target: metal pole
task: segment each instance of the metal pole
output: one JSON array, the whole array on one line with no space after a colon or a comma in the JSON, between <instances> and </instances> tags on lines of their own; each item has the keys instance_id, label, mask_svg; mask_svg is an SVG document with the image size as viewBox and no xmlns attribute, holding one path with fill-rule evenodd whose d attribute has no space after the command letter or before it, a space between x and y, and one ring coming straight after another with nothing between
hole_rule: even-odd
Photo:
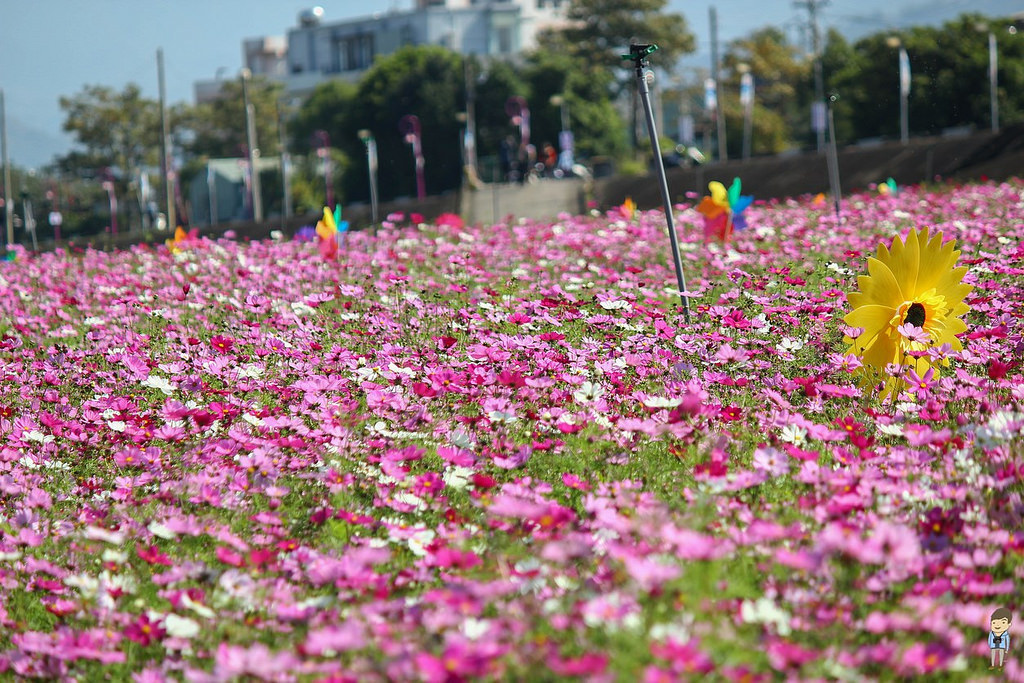
<instances>
[{"instance_id":1,"label":"metal pole","mask_svg":"<svg viewBox=\"0 0 1024 683\"><path fill-rule=\"evenodd\" d=\"M362 129L357 134L364 143L366 147L370 191L372 224L376 226L378 222L378 189L377 184L378 162L377 148L375 139L370 130L366 129Z\"/></svg>"},{"instance_id":2,"label":"metal pole","mask_svg":"<svg viewBox=\"0 0 1024 683\"><path fill-rule=\"evenodd\" d=\"M23 192L23 202L24 224L26 231L31 235L33 251L38 251L38 246L36 232L36 222L34 214L34 209L31 200L26 192Z\"/></svg>"},{"instance_id":3,"label":"metal pole","mask_svg":"<svg viewBox=\"0 0 1024 683\"><path fill-rule=\"evenodd\" d=\"M905 48L900 47L899 52L900 97L900 113L901 143L905 145L909 142L909 125L908 102L910 87L910 73L909 58Z\"/></svg>"},{"instance_id":4,"label":"metal pole","mask_svg":"<svg viewBox=\"0 0 1024 683\"><path fill-rule=\"evenodd\" d=\"M165 201L165 214L168 228L172 230L177 225L176 206L174 199L173 181L170 172L171 159L169 152L169 123L166 113L166 102L163 52L161 47L157 52L161 138L160 156L162 189Z\"/></svg>"},{"instance_id":5,"label":"metal pole","mask_svg":"<svg viewBox=\"0 0 1024 683\"><path fill-rule=\"evenodd\" d=\"M728 160L725 120L721 105L720 73L719 69L717 13L716 8L712 6L709 10L711 41L712 78L715 82L715 112L717 127L718 149L718 158L719 162Z\"/></svg>"},{"instance_id":6,"label":"metal pole","mask_svg":"<svg viewBox=\"0 0 1024 683\"><path fill-rule=\"evenodd\" d=\"M207 186L209 198L209 208L210 216L209 225L213 226L217 225L219 221L217 201L217 190L216 175L208 159L207 164Z\"/></svg>"},{"instance_id":7,"label":"metal pole","mask_svg":"<svg viewBox=\"0 0 1024 683\"><path fill-rule=\"evenodd\" d=\"M748 71L744 71L741 76L740 91L740 101L744 111L743 151L742 149L743 160L748 160L751 155L752 121L753 108L754 86L753 75Z\"/></svg>"},{"instance_id":8,"label":"metal pole","mask_svg":"<svg viewBox=\"0 0 1024 683\"><path fill-rule=\"evenodd\" d=\"M282 225L292 214L292 204L290 175L291 171L290 166L290 157L288 149L286 123L285 122L280 100L277 100L277 117L279 137L282 182L283 200L283 210Z\"/></svg>"},{"instance_id":9,"label":"metal pole","mask_svg":"<svg viewBox=\"0 0 1024 683\"><path fill-rule=\"evenodd\" d=\"M477 155L476 142L475 101L476 97L475 88L475 79L472 74L471 64L468 57L465 61L464 75L466 82L466 147L467 153L466 164L470 167L471 177L477 178L479 172Z\"/></svg>"},{"instance_id":10,"label":"metal pole","mask_svg":"<svg viewBox=\"0 0 1024 683\"><path fill-rule=\"evenodd\" d=\"M417 193L417 199L422 200L426 197L425 186L425 160L422 152L421 125L417 115L410 114L403 117L400 122L400 130L403 134L406 142L411 144L414 158Z\"/></svg>"},{"instance_id":11,"label":"metal pole","mask_svg":"<svg viewBox=\"0 0 1024 683\"><path fill-rule=\"evenodd\" d=\"M828 107L827 111L830 140L827 156L830 181L834 202L834 207L837 219L841 218L840 211L841 191L834 118L833 103L840 97L834 93L827 99Z\"/></svg>"},{"instance_id":12,"label":"metal pole","mask_svg":"<svg viewBox=\"0 0 1024 683\"><path fill-rule=\"evenodd\" d=\"M14 236L13 219L14 207L11 192L11 173L8 150L4 93L0 88L0 146L2 146L2 158L3 170L5 219L6 246L14 245Z\"/></svg>"},{"instance_id":13,"label":"metal pole","mask_svg":"<svg viewBox=\"0 0 1024 683\"><path fill-rule=\"evenodd\" d=\"M634 45L630 46L630 55L623 55L623 59L633 59L640 97L644 108L650 141L659 176L660 186L673 258L678 289L686 323L690 323L690 315L686 294L687 290L682 267L677 234L675 228L670 195L651 104L648 78L653 79L653 73L646 69L648 55L657 49L656 45Z\"/></svg>"},{"instance_id":14,"label":"metal pole","mask_svg":"<svg viewBox=\"0 0 1024 683\"><path fill-rule=\"evenodd\" d=\"M998 102L998 78L997 73L998 65L997 42L995 34L990 31L988 35L989 51L989 70L990 92L991 128L993 132L998 131L999 125Z\"/></svg>"},{"instance_id":15,"label":"metal pole","mask_svg":"<svg viewBox=\"0 0 1024 683\"><path fill-rule=\"evenodd\" d=\"M251 73L249 69L245 68L241 72L241 80L246 121L246 131L249 167L251 178L251 185L253 216L254 222L263 222L263 212L259 170L256 163L260 156L255 125L255 113L254 106L249 102L248 83Z\"/></svg>"}]
</instances>

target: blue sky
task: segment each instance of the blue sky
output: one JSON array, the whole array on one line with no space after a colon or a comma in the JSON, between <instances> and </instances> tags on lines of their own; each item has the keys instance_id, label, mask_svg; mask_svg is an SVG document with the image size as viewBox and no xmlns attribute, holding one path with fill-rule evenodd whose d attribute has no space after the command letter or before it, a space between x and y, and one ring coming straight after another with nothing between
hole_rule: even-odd
<instances>
[{"instance_id":1,"label":"blue sky","mask_svg":"<svg viewBox=\"0 0 1024 683\"><path fill-rule=\"evenodd\" d=\"M221 67L224 74L235 74L242 65L242 40L263 35L285 35L301 10L318 3L325 8L325 21L412 7L412 0L372 0L308 3L274 0L3 0L0 4L0 86L5 93L12 164L31 167L42 165L71 146L71 140L59 130L64 118L58 104L59 96L77 94L86 84L100 84L120 89L130 82L138 82L147 96L157 98L156 50L164 49L167 92L169 102L191 101L193 81L212 78ZM908 22L934 23L971 10L995 15L1024 10L1023 0L833 0L822 12L823 25L834 25L848 36L881 30ZM719 36L723 43L770 23L785 27L794 40L806 13L795 9L791 0L720 0L716 4L719 20ZM684 14L698 39L698 52L687 61L700 65L708 63L708 1L670 0L669 9Z\"/></svg>"}]
</instances>

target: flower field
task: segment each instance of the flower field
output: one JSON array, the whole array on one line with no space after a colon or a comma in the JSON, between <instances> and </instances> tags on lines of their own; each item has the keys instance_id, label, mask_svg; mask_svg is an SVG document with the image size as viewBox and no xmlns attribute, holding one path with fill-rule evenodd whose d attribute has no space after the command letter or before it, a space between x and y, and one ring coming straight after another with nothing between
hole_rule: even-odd
<instances>
[{"instance_id":1,"label":"flower field","mask_svg":"<svg viewBox=\"0 0 1024 683\"><path fill-rule=\"evenodd\" d=\"M607 680L630 681L902 678L931 673L954 680L988 674L988 620L995 607L1009 607L1015 617L1004 676L1023 680L1019 625L1024 623L1024 184L986 184L852 195L842 222L810 199L753 204L730 245L705 244L694 197L677 211L693 322L680 313L662 212L625 212L479 227L401 223L347 235L335 261L308 242L188 239L172 246L108 253L20 255L0 269L0 678L163 681ZM893 390L886 398L862 379L861 359L850 353L849 301L878 246L925 226L955 240L968 285L961 350L922 343L908 365L888 368Z\"/></svg>"}]
</instances>

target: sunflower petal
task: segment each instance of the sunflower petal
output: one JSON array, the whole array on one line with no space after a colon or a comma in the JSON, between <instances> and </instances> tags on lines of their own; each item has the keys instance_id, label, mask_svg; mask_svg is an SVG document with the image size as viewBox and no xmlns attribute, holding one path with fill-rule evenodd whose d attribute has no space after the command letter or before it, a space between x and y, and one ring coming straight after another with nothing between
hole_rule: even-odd
<instances>
[{"instance_id":1,"label":"sunflower petal","mask_svg":"<svg viewBox=\"0 0 1024 683\"><path fill-rule=\"evenodd\" d=\"M873 258L868 258L868 277L862 276L858 277L858 284L862 292L874 303L897 308L906 299L898 282L890 269L883 261Z\"/></svg>"},{"instance_id":2,"label":"sunflower petal","mask_svg":"<svg viewBox=\"0 0 1024 683\"><path fill-rule=\"evenodd\" d=\"M852 327L863 328L867 334L872 332L876 334L886 328L897 310L887 306L875 304L870 304L858 307L844 317L844 321Z\"/></svg>"},{"instance_id":3,"label":"sunflower petal","mask_svg":"<svg viewBox=\"0 0 1024 683\"><path fill-rule=\"evenodd\" d=\"M907 237L905 243L899 239L894 239L887 263L895 278L900 285L903 292L908 298L916 296L920 291L917 287L920 258L919 236L918 231L912 230Z\"/></svg>"}]
</instances>

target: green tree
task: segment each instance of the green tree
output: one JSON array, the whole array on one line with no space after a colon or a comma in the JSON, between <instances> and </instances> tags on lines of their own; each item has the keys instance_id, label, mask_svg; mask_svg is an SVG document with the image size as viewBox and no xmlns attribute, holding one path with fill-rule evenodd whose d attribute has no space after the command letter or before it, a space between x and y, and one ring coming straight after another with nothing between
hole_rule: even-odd
<instances>
[{"instance_id":1,"label":"green tree","mask_svg":"<svg viewBox=\"0 0 1024 683\"><path fill-rule=\"evenodd\" d=\"M515 130L505 109L508 98L515 95L525 96L531 107L531 119L533 119L533 97L519 69L504 61L493 61L483 64L470 56L467 74L473 82L476 140L478 158L482 180L491 181L497 177L497 158L501 141L509 135L516 135Z\"/></svg>"},{"instance_id":2,"label":"green tree","mask_svg":"<svg viewBox=\"0 0 1024 683\"><path fill-rule=\"evenodd\" d=\"M343 127L345 112L356 104L357 85L343 80L331 80L317 86L289 122L288 127L291 152L304 155L313 150L317 145L316 132L322 130L327 132L332 141L341 139L342 134L355 135L354 131L345 131Z\"/></svg>"},{"instance_id":3,"label":"green tree","mask_svg":"<svg viewBox=\"0 0 1024 683\"><path fill-rule=\"evenodd\" d=\"M539 50L527 55L523 76L528 83L532 105L534 138L537 142L550 141L557 147L558 134L561 129L561 105L550 102L553 96L563 97L569 120L570 130L574 133L576 151L579 156L590 157L599 155L620 156L625 150L625 131L622 119L614 107L610 94L612 75L608 72L588 73L587 65L578 58L563 52Z\"/></svg>"},{"instance_id":4,"label":"green tree","mask_svg":"<svg viewBox=\"0 0 1024 683\"><path fill-rule=\"evenodd\" d=\"M721 96L728 129L729 156L739 155L742 150L742 136L743 114L738 102L738 94L742 72L746 67L754 79L755 89L754 130L751 141L755 153L776 153L792 146L798 137L805 137L809 132L809 91L811 72L810 60L801 59L797 48L788 42L784 33L776 27L767 27L758 30L746 37L730 42L722 59L723 79Z\"/></svg>"},{"instance_id":5,"label":"green tree","mask_svg":"<svg viewBox=\"0 0 1024 683\"><path fill-rule=\"evenodd\" d=\"M898 53L900 45L907 50L912 74L908 111L909 130L916 135L934 135L949 127L970 126L983 129L989 126L988 42L987 33L990 28L999 34L999 89L1001 120L1005 123L1018 119L1024 111L1024 44L1000 30L1011 22L1007 19L990 19L977 14L965 14L939 27L917 27L899 32L879 32L860 40L847 52L840 43L831 62L837 67L831 79L841 98L835 111L841 139L849 140L880 136L896 139L900 132L900 111Z\"/></svg>"},{"instance_id":6,"label":"green tree","mask_svg":"<svg viewBox=\"0 0 1024 683\"><path fill-rule=\"evenodd\" d=\"M190 131L189 140L185 145L189 154L214 158L243 157L247 148L245 109L241 79L223 81L219 97L211 101L184 108L178 115L177 127ZM278 134L278 108L283 88L281 84L268 81L263 77L258 76L249 80L248 87L249 102L253 105L257 140L262 156L275 156L279 153Z\"/></svg>"},{"instance_id":7,"label":"green tree","mask_svg":"<svg viewBox=\"0 0 1024 683\"><path fill-rule=\"evenodd\" d=\"M620 55L627 53L630 43L653 43L658 45L657 65L670 71L678 58L694 50L695 40L683 15L664 12L668 0L572 0L566 13L567 22L564 27L543 32L538 38L541 49L570 55L579 59L581 65L590 65L586 71L602 70L611 74L619 95L632 82L633 72L624 66Z\"/></svg>"},{"instance_id":8,"label":"green tree","mask_svg":"<svg viewBox=\"0 0 1024 683\"><path fill-rule=\"evenodd\" d=\"M381 199L385 200L400 196L414 196L416 189L412 151L398 128L405 115L417 115L421 125L427 194L435 194L457 188L461 181L460 123L456 117L457 112L463 111L465 94L464 75L461 58L449 50L435 46L408 46L378 60L361 79L356 94L357 106L347 106L340 120L337 142L332 133L332 141L349 159L365 158L365 149L355 133L362 129L370 130L376 139L380 161L378 179ZM343 180L345 200L366 200L369 196L369 182L366 172L346 173Z\"/></svg>"},{"instance_id":9,"label":"green tree","mask_svg":"<svg viewBox=\"0 0 1024 683\"><path fill-rule=\"evenodd\" d=\"M122 179L131 178L143 165L155 163L158 157L160 136L158 103L142 96L138 85L130 83L120 93L107 86L87 86L79 93L71 97L60 97L59 104L65 115L63 130L72 134L82 149L74 150L59 160L58 164L64 171L89 175L100 173L104 169L115 170Z\"/></svg>"}]
</instances>

